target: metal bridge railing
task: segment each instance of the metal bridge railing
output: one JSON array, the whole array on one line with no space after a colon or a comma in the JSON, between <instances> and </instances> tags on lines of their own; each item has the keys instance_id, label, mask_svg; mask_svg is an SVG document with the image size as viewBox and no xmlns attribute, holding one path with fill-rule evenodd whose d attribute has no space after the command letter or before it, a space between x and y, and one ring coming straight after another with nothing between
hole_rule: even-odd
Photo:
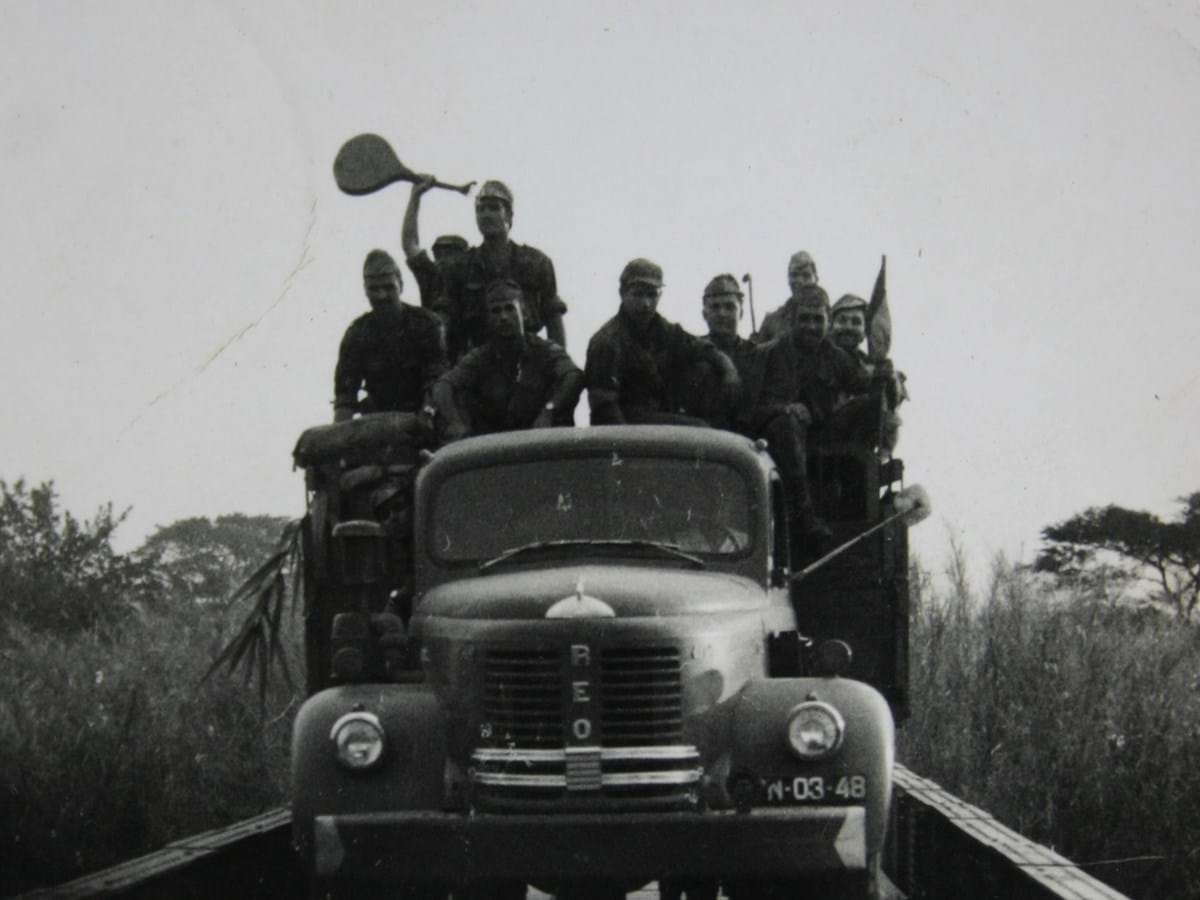
<instances>
[{"instance_id":1,"label":"metal bridge railing","mask_svg":"<svg viewBox=\"0 0 1200 900\"><path fill-rule=\"evenodd\" d=\"M1070 860L1010 829L984 811L957 798L932 781L896 765L891 842L884 869L909 900L960 900L965 897L1003 898L1007 900L1128 900L1124 895L1076 867Z\"/></svg>"}]
</instances>

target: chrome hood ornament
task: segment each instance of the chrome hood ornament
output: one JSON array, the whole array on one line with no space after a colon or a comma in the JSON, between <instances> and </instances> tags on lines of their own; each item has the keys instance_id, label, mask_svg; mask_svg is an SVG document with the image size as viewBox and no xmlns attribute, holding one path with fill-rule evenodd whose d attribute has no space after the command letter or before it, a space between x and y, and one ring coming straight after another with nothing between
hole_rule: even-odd
<instances>
[{"instance_id":1,"label":"chrome hood ornament","mask_svg":"<svg viewBox=\"0 0 1200 900\"><path fill-rule=\"evenodd\" d=\"M550 619L581 618L614 618L616 614L613 608L598 598L590 596L584 593L583 579L581 577L576 584L574 593L556 602L546 611L545 618Z\"/></svg>"}]
</instances>

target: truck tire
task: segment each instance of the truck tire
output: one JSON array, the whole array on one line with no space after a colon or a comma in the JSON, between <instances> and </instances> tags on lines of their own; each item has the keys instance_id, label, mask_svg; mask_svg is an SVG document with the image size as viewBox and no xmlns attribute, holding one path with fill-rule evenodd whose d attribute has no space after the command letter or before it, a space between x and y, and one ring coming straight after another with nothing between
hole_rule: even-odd
<instances>
[{"instance_id":1,"label":"truck tire","mask_svg":"<svg viewBox=\"0 0 1200 900\"><path fill-rule=\"evenodd\" d=\"M311 879L309 883L308 900L449 900L449 891L439 885L423 884L405 886L392 884L364 881Z\"/></svg>"}]
</instances>

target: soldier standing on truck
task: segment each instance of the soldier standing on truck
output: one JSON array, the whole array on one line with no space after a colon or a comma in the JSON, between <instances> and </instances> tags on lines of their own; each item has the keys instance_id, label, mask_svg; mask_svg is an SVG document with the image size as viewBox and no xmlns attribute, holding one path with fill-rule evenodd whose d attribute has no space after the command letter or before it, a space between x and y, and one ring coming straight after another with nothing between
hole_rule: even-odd
<instances>
[{"instance_id":1,"label":"soldier standing on truck","mask_svg":"<svg viewBox=\"0 0 1200 900\"><path fill-rule=\"evenodd\" d=\"M560 346L524 331L522 287L510 279L493 282L487 289L486 298L490 335L487 343L467 354L435 383L432 392L433 405L443 421L443 439L448 442L476 434L573 424L574 411L583 387L583 374Z\"/></svg>"},{"instance_id":2,"label":"soldier standing on truck","mask_svg":"<svg viewBox=\"0 0 1200 900\"><path fill-rule=\"evenodd\" d=\"M472 349L482 345L488 336L485 290L491 282L508 277L521 286L524 299L523 319L526 333L536 334L545 328L548 338L565 349L566 342L562 319L567 307L558 295L554 266L549 257L535 248L512 241L509 236L513 219L513 195L504 182L489 180L482 185L475 199L476 222L483 239L482 243L449 260L442 270L443 292L435 307L448 324L447 337L451 362L455 362Z\"/></svg>"},{"instance_id":3,"label":"soldier standing on truck","mask_svg":"<svg viewBox=\"0 0 1200 900\"><path fill-rule=\"evenodd\" d=\"M390 412L417 412L427 389L446 368L445 348L438 319L434 314L402 302L402 278L395 260L385 251L376 248L367 254L363 268L364 288L372 309L356 319L347 329L341 341L334 379L334 422L350 420L355 413ZM365 399L359 400L359 390L365 390Z\"/></svg>"},{"instance_id":4,"label":"soldier standing on truck","mask_svg":"<svg viewBox=\"0 0 1200 900\"><path fill-rule=\"evenodd\" d=\"M873 373L875 366L862 346L866 343L866 320L869 304L865 299L851 294L845 294L832 306L830 336L834 343ZM880 449L889 456L896 446L901 419L895 410L908 396L905 375L901 372L895 372L887 389L887 409L883 417ZM840 404L850 401L850 395L844 395L838 399Z\"/></svg>"},{"instance_id":5,"label":"soldier standing on truck","mask_svg":"<svg viewBox=\"0 0 1200 900\"><path fill-rule=\"evenodd\" d=\"M449 234L439 236L432 245L432 258L420 245L418 230L418 220L421 197L436 184L433 176L423 175L413 182L402 225L401 240L407 264L417 283L422 307L431 309L443 292L442 269L450 259L468 250L468 243L462 236Z\"/></svg>"},{"instance_id":6,"label":"soldier standing on truck","mask_svg":"<svg viewBox=\"0 0 1200 900\"><path fill-rule=\"evenodd\" d=\"M688 333L680 325L669 322L656 312L663 285L662 268L648 259L636 258L625 266L619 279L620 309L592 338L587 349L586 375L592 424L666 424L707 425L702 419L679 412L684 373L697 363L705 360L721 373L721 388L731 404L735 402L742 386L734 363L711 343Z\"/></svg>"},{"instance_id":7,"label":"soldier standing on truck","mask_svg":"<svg viewBox=\"0 0 1200 900\"><path fill-rule=\"evenodd\" d=\"M792 331L797 308L803 297L822 297L828 305L828 296L819 285L816 265L812 255L802 250L793 254L789 261L787 272L787 277L790 290L790 297L783 305L765 316L761 328L751 337L755 342L764 343L777 339Z\"/></svg>"}]
</instances>

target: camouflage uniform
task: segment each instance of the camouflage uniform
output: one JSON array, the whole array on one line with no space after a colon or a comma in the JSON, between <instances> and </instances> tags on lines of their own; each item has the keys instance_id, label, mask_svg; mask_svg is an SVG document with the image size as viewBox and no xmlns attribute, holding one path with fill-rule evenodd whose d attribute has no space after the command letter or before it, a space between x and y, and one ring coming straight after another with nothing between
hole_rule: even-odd
<instances>
[{"instance_id":1,"label":"camouflage uniform","mask_svg":"<svg viewBox=\"0 0 1200 900\"><path fill-rule=\"evenodd\" d=\"M707 424L697 418L681 412L682 374L697 363L707 361L718 371L723 367L720 351L709 342L690 334L679 325L668 321L656 313L644 331L638 331L623 312L618 312L592 337L587 350L586 374L592 425L655 422L662 424ZM592 394L593 388L616 393L616 402L611 404L598 403Z\"/></svg>"},{"instance_id":2,"label":"camouflage uniform","mask_svg":"<svg viewBox=\"0 0 1200 900\"><path fill-rule=\"evenodd\" d=\"M433 309L444 292L442 271L452 257L444 257L439 248L457 248L460 253L467 251L468 245L464 239L456 235L442 235L435 240L433 246L433 257L423 249L405 260L417 283L422 308Z\"/></svg>"},{"instance_id":3,"label":"camouflage uniform","mask_svg":"<svg viewBox=\"0 0 1200 900\"><path fill-rule=\"evenodd\" d=\"M457 407L467 420L472 435L529 428L562 386L564 381L574 375L578 383L566 402L554 407L553 425L570 426L574 424L574 413L582 388L581 372L565 351L552 342L533 335L526 335L524 350L517 359L505 354L491 341L465 355L440 381L453 388Z\"/></svg>"},{"instance_id":4,"label":"camouflage uniform","mask_svg":"<svg viewBox=\"0 0 1200 900\"><path fill-rule=\"evenodd\" d=\"M341 342L334 378L335 405L356 407L361 412L415 412L420 409L425 392L447 367L439 320L430 312L403 303L393 307L374 309L357 318L347 329ZM366 397L360 404L357 399L360 388L365 389Z\"/></svg>"},{"instance_id":5,"label":"camouflage uniform","mask_svg":"<svg viewBox=\"0 0 1200 900\"><path fill-rule=\"evenodd\" d=\"M731 405L721 396L721 373L707 360L692 366L684 380L681 404L685 412L703 419L714 427L756 437L762 425L763 415L761 405L765 383L785 377L774 358L774 344L758 344L736 335L729 336L710 334L708 340L732 361L741 379L742 387L737 402Z\"/></svg>"}]
</instances>

